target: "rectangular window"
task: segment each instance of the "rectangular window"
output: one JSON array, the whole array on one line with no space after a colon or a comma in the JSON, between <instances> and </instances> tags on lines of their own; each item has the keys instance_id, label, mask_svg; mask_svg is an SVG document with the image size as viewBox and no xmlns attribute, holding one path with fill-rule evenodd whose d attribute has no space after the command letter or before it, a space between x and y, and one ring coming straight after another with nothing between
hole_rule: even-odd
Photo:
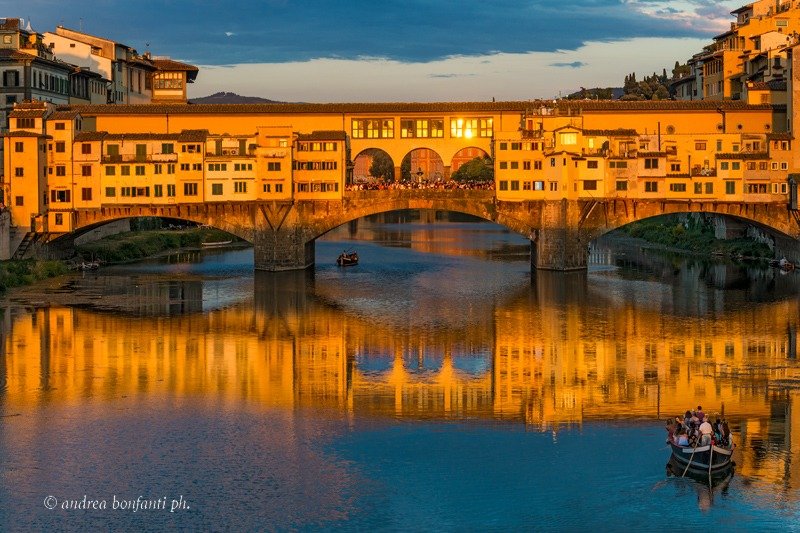
<instances>
[{"instance_id":1,"label":"rectangular window","mask_svg":"<svg viewBox=\"0 0 800 533\"><path fill-rule=\"evenodd\" d=\"M243 181L234 181L234 193L246 193L247 191L247 182Z\"/></svg>"},{"instance_id":2,"label":"rectangular window","mask_svg":"<svg viewBox=\"0 0 800 533\"><path fill-rule=\"evenodd\" d=\"M19 153L24 151L24 143L22 142L15 142L15 152L17 152Z\"/></svg>"},{"instance_id":3,"label":"rectangular window","mask_svg":"<svg viewBox=\"0 0 800 533\"><path fill-rule=\"evenodd\" d=\"M542 181L534 181L533 184L533 190L538 191L543 191L544 189L544 182Z\"/></svg>"},{"instance_id":4,"label":"rectangular window","mask_svg":"<svg viewBox=\"0 0 800 533\"><path fill-rule=\"evenodd\" d=\"M726 181L725 184L725 193L730 195L731 194L735 194L735 182L731 181Z\"/></svg>"},{"instance_id":5,"label":"rectangular window","mask_svg":"<svg viewBox=\"0 0 800 533\"><path fill-rule=\"evenodd\" d=\"M500 143L499 144L499 150L504 151L508 149L508 143L506 142L502 142Z\"/></svg>"},{"instance_id":6,"label":"rectangular window","mask_svg":"<svg viewBox=\"0 0 800 533\"><path fill-rule=\"evenodd\" d=\"M162 197L163 195L163 185L157 184L158 185L154 185L154 197Z\"/></svg>"},{"instance_id":7,"label":"rectangular window","mask_svg":"<svg viewBox=\"0 0 800 533\"><path fill-rule=\"evenodd\" d=\"M281 163L279 162L268 162L267 165L267 170L270 171L280 171L281 169Z\"/></svg>"},{"instance_id":8,"label":"rectangular window","mask_svg":"<svg viewBox=\"0 0 800 533\"><path fill-rule=\"evenodd\" d=\"M91 201L92 199L92 189L90 188L82 188L81 193L81 199L84 201Z\"/></svg>"},{"instance_id":9,"label":"rectangular window","mask_svg":"<svg viewBox=\"0 0 800 533\"><path fill-rule=\"evenodd\" d=\"M91 154L91 144L89 143L82 143L81 148L81 153L85 155Z\"/></svg>"},{"instance_id":10,"label":"rectangular window","mask_svg":"<svg viewBox=\"0 0 800 533\"><path fill-rule=\"evenodd\" d=\"M69 190L51 190L51 202L61 203L65 203L70 202L71 195Z\"/></svg>"},{"instance_id":11,"label":"rectangular window","mask_svg":"<svg viewBox=\"0 0 800 533\"><path fill-rule=\"evenodd\" d=\"M673 192L686 192L686 184L684 183L673 183L671 184L670 185L670 191Z\"/></svg>"},{"instance_id":12,"label":"rectangular window","mask_svg":"<svg viewBox=\"0 0 800 533\"><path fill-rule=\"evenodd\" d=\"M143 165L136 165L135 168L135 175L138 176L144 176L145 174L145 166Z\"/></svg>"},{"instance_id":13,"label":"rectangular window","mask_svg":"<svg viewBox=\"0 0 800 533\"><path fill-rule=\"evenodd\" d=\"M645 169L658 169L659 167L659 160L656 158L645 158Z\"/></svg>"},{"instance_id":14,"label":"rectangular window","mask_svg":"<svg viewBox=\"0 0 800 533\"><path fill-rule=\"evenodd\" d=\"M645 184L645 192L654 192L652 193L658 192L658 182L652 181L646 181Z\"/></svg>"},{"instance_id":15,"label":"rectangular window","mask_svg":"<svg viewBox=\"0 0 800 533\"><path fill-rule=\"evenodd\" d=\"M705 185L705 194L713 194L713 183L711 182L706 182Z\"/></svg>"},{"instance_id":16,"label":"rectangular window","mask_svg":"<svg viewBox=\"0 0 800 533\"><path fill-rule=\"evenodd\" d=\"M524 161L523 164L523 170L531 170L531 162L529 161Z\"/></svg>"},{"instance_id":17,"label":"rectangular window","mask_svg":"<svg viewBox=\"0 0 800 533\"><path fill-rule=\"evenodd\" d=\"M517 161L514 161L510 162L510 168L513 170L518 170L519 168L519 162Z\"/></svg>"},{"instance_id":18,"label":"rectangular window","mask_svg":"<svg viewBox=\"0 0 800 533\"><path fill-rule=\"evenodd\" d=\"M162 143L161 148L161 153L164 154L170 154L174 153L174 144L172 143Z\"/></svg>"},{"instance_id":19,"label":"rectangular window","mask_svg":"<svg viewBox=\"0 0 800 533\"><path fill-rule=\"evenodd\" d=\"M219 183L215 183L211 185L213 186L211 191L212 195L222 195L223 193L223 184Z\"/></svg>"},{"instance_id":20,"label":"rectangular window","mask_svg":"<svg viewBox=\"0 0 800 533\"><path fill-rule=\"evenodd\" d=\"M282 193L283 191L283 184L276 184L275 187L275 192L278 193Z\"/></svg>"},{"instance_id":21,"label":"rectangular window","mask_svg":"<svg viewBox=\"0 0 800 533\"><path fill-rule=\"evenodd\" d=\"M510 190L515 191L519 191L520 189L519 181L517 180L512 180L510 183Z\"/></svg>"},{"instance_id":22,"label":"rectangular window","mask_svg":"<svg viewBox=\"0 0 800 533\"><path fill-rule=\"evenodd\" d=\"M788 163L786 162L781 162L780 165L781 170L788 170Z\"/></svg>"},{"instance_id":23,"label":"rectangular window","mask_svg":"<svg viewBox=\"0 0 800 533\"><path fill-rule=\"evenodd\" d=\"M732 162L731 165L731 170L737 171L735 170L740 170L741 163L739 162Z\"/></svg>"},{"instance_id":24,"label":"rectangular window","mask_svg":"<svg viewBox=\"0 0 800 533\"><path fill-rule=\"evenodd\" d=\"M160 164L155 164L153 165L154 173L155 175L159 175L162 174L162 165Z\"/></svg>"},{"instance_id":25,"label":"rectangular window","mask_svg":"<svg viewBox=\"0 0 800 533\"><path fill-rule=\"evenodd\" d=\"M15 177L24 177L24 168L22 167L15 167Z\"/></svg>"},{"instance_id":26,"label":"rectangular window","mask_svg":"<svg viewBox=\"0 0 800 533\"><path fill-rule=\"evenodd\" d=\"M746 163L746 166L747 170L755 170L756 168L756 164L754 161L750 161Z\"/></svg>"},{"instance_id":27,"label":"rectangular window","mask_svg":"<svg viewBox=\"0 0 800 533\"><path fill-rule=\"evenodd\" d=\"M167 164L167 174L175 174L175 164Z\"/></svg>"},{"instance_id":28,"label":"rectangular window","mask_svg":"<svg viewBox=\"0 0 800 533\"><path fill-rule=\"evenodd\" d=\"M55 130L65 130L65 123L63 122L59 122L55 123Z\"/></svg>"},{"instance_id":29,"label":"rectangular window","mask_svg":"<svg viewBox=\"0 0 800 533\"><path fill-rule=\"evenodd\" d=\"M680 172L681 168L681 164L679 163L672 163L671 162L670 167L671 172Z\"/></svg>"},{"instance_id":30,"label":"rectangular window","mask_svg":"<svg viewBox=\"0 0 800 533\"><path fill-rule=\"evenodd\" d=\"M271 191L271 184L264 184L263 187L263 192L268 193L272 192Z\"/></svg>"},{"instance_id":31,"label":"rectangular window","mask_svg":"<svg viewBox=\"0 0 800 533\"><path fill-rule=\"evenodd\" d=\"M595 180L584 180L583 183L583 190L586 191L593 191L597 190L597 181Z\"/></svg>"},{"instance_id":32,"label":"rectangular window","mask_svg":"<svg viewBox=\"0 0 800 533\"><path fill-rule=\"evenodd\" d=\"M61 213L56 213L55 216L55 223L58 227L59 226L63 225L63 214Z\"/></svg>"},{"instance_id":33,"label":"rectangular window","mask_svg":"<svg viewBox=\"0 0 800 533\"><path fill-rule=\"evenodd\" d=\"M124 176L130 176L130 166L128 165L123 165L119 168L121 168L121 175Z\"/></svg>"},{"instance_id":34,"label":"rectangular window","mask_svg":"<svg viewBox=\"0 0 800 533\"><path fill-rule=\"evenodd\" d=\"M573 145L577 144L577 132L568 132L560 134L560 144L565 145Z\"/></svg>"},{"instance_id":35,"label":"rectangular window","mask_svg":"<svg viewBox=\"0 0 800 533\"><path fill-rule=\"evenodd\" d=\"M116 195L116 191L115 187L106 187L105 190L105 196L108 197L115 197Z\"/></svg>"},{"instance_id":36,"label":"rectangular window","mask_svg":"<svg viewBox=\"0 0 800 533\"><path fill-rule=\"evenodd\" d=\"M174 197L176 194L176 186L173 184L168 184L167 187L167 196L170 197Z\"/></svg>"},{"instance_id":37,"label":"rectangular window","mask_svg":"<svg viewBox=\"0 0 800 533\"><path fill-rule=\"evenodd\" d=\"M16 196L15 199L15 205L18 206L23 206L24 204L24 197L22 196Z\"/></svg>"},{"instance_id":38,"label":"rectangular window","mask_svg":"<svg viewBox=\"0 0 800 533\"><path fill-rule=\"evenodd\" d=\"M695 142L695 150L699 151L703 151L707 149L707 143L704 141L697 141L699 142Z\"/></svg>"},{"instance_id":39,"label":"rectangular window","mask_svg":"<svg viewBox=\"0 0 800 533\"><path fill-rule=\"evenodd\" d=\"M499 162L499 169L503 170L508 169L508 162L504 161L500 161L502 162Z\"/></svg>"},{"instance_id":40,"label":"rectangular window","mask_svg":"<svg viewBox=\"0 0 800 533\"><path fill-rule=\"evenodd\" d=\"M507 191L508 189L508 181L504 180L500 180L502 181L499 181L499 190L502 191Z\"/></svg>"},{"instance_id":41,"label":"rectangular window","mask_svg":"<svg viewBox=\"0 0 800 533\"><path fill-rule=\"evenodd\" d=\"M55 144L55 151L58 153L64 153L65 151L65 142L63 141L57 141Z\"/></svg>"},{"instance_id":42,"label":"rectangular window","mask_svg":"<svg viewBox=\"0 0 800 533\"><path fill-rule=\"evenodd\" d=\"M66 167L63 165L57 165L56 168L56 176L66 176Z\"/></svg>"},{"instance_id":43,"label":"rectangular window","mask_svg":"<svg viewBox=\"0 0 800 533\"><path fill-rule=\"evenodd\" d=\"M702 183L696 182L694 184L694 193L697 194L702 194Z\"/></svg>"},{"instance_id":44,"label":"rectangular window","mask_svg":"<svg viewBox=\"0 0 800 533\"><path fill-rule=\"evenodd\" d=\"M537 170L542 170L542 161L534 161L534 169Z\"/></svg>"},{"instance_id":45,"label":"rectangular window","mask_svg":"<svg viewBox=\"0 0 800 533\"><path fill-rule=\"evenodd\" d=\"M619 191L627 191L628 189L628 182L624 180L617 180L616 183L616 190Z\"/></svg>"},{"instance_id":46,"label":"rectangular window","mask_svg":"<svg viewBox=\"0 0 800 533\"><path fill-rule=\"evenodd\" d=\"M511 150L521 150L522 148L522 143L518 142L512 142L511 145Z\"/></svg>"},{"instance_id":47,"label":"rectangular window","mask_svg":"<svg viewBox=\"0 0 800 533\"><path fill-rule=\"evenodd\" d=\"M114 166L106 166L105 169L105 175L108 176L115 176L116 174L116 167Z\"/></svg>"},{"instance_id":48,"label":"rectangular window","mask_svg":"<svg viewBox=\"0 0 800 533\"><path fill-rule=\"evenodd\" d=\"M721 162L720 163L720 170L725 170L725 171L729 170L729 162L725 161Z\"/></svg>"},{"instance_id":49,"label":"rectangular window","mask_svg":"<svg viewBox=\"0 0 800 533\"><path fill-rule=\"evenodd\" d=\"M193 182L191 183L184 183L184 191L183 189L184 196L196 196L198 192L198 184Z\"/></svg>"},{"instance_id":50,"label":"rectangular window","mask_svg":"<svg viewBox=\"0 0 800 533\"><path fill-rule=\"evenodd\" d=\"M558 190L558 182L551 181L550 183L549 181L549 190L552 192L557 192Z\"/></svg>"},{"instance_id":51,"label":"rectangular window","mask_svg":"<svg viewBox=\"0 0 800 533\"><path fill-rule=\"evenodd\" d=\"M597 169L598 167L598 161L596 160L588 160L587 163L587 169Z\"/></svg>"}]
</instances>

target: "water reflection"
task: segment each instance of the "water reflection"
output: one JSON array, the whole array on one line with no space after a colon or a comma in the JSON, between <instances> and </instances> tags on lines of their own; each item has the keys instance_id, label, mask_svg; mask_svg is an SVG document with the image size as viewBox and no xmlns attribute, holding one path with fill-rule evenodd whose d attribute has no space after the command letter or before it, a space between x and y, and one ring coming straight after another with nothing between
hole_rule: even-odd
<instances>
[{"instance_id":1,"label":"water reflection","mask_svg":"<svg viewBox=\"0 0 800 533\"><path fill-rule=\"evenodd\" d=\"M276 273L245 273L240 251L172 269L168 261L119 268L69 281L71 289L98 297L91 305L53 306L30 309L7 302L2 310L2 353L0 357L0 416L31 412L51 405L75 406L127 397L213 398L216 408L246 404L288 413L308 409L352 419L479 420L516 424L557 435L562 429L611 420L647 425L698 404L729 419L738 444L736 476L754 483L768 483L790 501L800 484L800 448L792 440L800 430L800 409L794 406L800 384L796 354L798 317L797 276L670 257L630 246L618 251L602 241L594 250L596 262L589 273L529 273L527 260L486 261L467 254L430 254L425 250L399 250L360 240L359 254L371 260L345 271L323 261L312 271ZM498 229L472 228L455 244L447 244L459 230L440 231L424 228L435 249L464 250L482 238L521 247ZM340 234L318 244L317 259L335 255L347 237ZM3 436L21 448L34 444L36 430ZM384 235L381 221L373 228L343 227L344 235Z\"/></svg>"}]
</instances>

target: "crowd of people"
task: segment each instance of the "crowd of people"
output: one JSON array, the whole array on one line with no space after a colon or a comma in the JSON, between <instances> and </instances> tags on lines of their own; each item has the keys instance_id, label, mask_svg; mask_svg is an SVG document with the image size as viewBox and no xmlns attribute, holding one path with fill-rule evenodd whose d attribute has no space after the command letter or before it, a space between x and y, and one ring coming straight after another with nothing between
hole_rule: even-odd
<instances>
[{"instance_id":1,"label":"crowd of people","mask_svg":"<svg viewBox=\"0 0 800 533\"><path fill-rule=\"evenodd\" d=\"M349 191L364 190L473 190L494 190L494 180L484 181L474 181L464 182L452 180L437 180L435 181L395 181L389 182L379 181L375 181L346 185L345 190Z\"/></svg>"},{"instance_id":2,"label":"crowd of people","mask_svg":"<svg viewBox=\"0 0 800 533\"><path fill-rule=\"evenodd\" d=\"M667 442L679 446L692 447L709 445L730 446L730 431L727 421L718 417L712 422L711 417L706 415L699 405L695 411L687 410L683 418L679 416L674 419L667 420L666 428L668 433Z\"/></svg>"}]
</instances>

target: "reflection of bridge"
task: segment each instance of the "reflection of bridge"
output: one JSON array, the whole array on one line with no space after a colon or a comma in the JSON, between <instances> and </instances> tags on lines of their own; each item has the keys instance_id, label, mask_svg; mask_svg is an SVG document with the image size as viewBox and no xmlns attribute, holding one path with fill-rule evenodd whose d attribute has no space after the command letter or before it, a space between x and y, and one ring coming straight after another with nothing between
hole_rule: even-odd
<instances>
[{"instance_id":1,"label":"reflection of bridge","mask_svg":"<svg viewBox=\"0 0 800 533\"><path fill-rule=\"evenodd\" d=\"M345 223L368 215L404 209L427 209L460 212L498 223L532 240L532 265L539 269L568 270L586 268L589 242L603 233L635 221L663 214L691 212L715 213L751 222L755 225L794 238L800 237L800 222L783 202L752 204L733 202L674 200L648 200L617 198L534 200L519 202L498 201L493 190L436 190L414 189L345 192L341 200L225 202L178 205L118 205L76 211L75 227L79 232L116 219L144 216L156 216L182 219L210 225L229 232L255 244L255 269L272 271L304 268L314 264L314 239Z\"/></svg>"}]
</instances>

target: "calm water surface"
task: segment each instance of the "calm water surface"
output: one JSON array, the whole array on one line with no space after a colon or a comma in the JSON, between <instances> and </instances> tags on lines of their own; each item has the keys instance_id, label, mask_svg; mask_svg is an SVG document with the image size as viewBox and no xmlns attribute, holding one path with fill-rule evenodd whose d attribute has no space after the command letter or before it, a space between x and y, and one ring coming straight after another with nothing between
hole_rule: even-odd
<instances>
[{"instance_id":1,"label":"calm water surface","mask_svg":"<svg viewBox=\"0 0 800 533\"><path fill-rule=\"evenodd\" d=\"M800 387L797 345L799 275L668 256L611 238L594 244L589 274L530 273L526 242L492 224L442 220L425 211L357 221L317 241L317 268L305 273L253 274L251 249L195 252L70 277L37 291L16 293L2 303L0 370L0 531L197 528L208 530L582 530L613 527L673 529L800 530ZM668 474L663 420L698 404L729 419L737 442L735 475L714 486ZM357 248L362 264L341 270L333 262L342 249ZM139 496L156 508L133 509Z\"/></svg>"}]
</instances>

